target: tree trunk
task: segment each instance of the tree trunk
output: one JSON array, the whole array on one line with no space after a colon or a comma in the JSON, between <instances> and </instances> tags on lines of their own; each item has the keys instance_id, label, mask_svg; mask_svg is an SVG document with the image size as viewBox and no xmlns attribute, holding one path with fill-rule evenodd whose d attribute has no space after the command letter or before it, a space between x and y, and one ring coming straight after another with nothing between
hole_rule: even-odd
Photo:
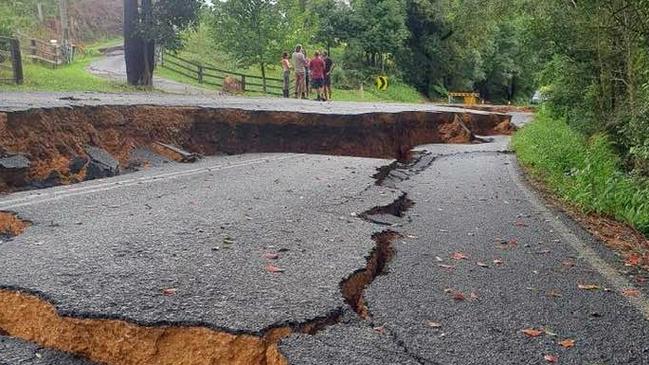
<instances>
[{"instance_id":1,"label":"tree trunk","mask_svg":"<svg viewBox=\"0 0 649 365\"><path fill-rule=\"evenodd\" d=\"M153 86L153 73L155 66L155 41L146 39L142 41L143 55L143 70L140 81L140 85L149 88ZM152 0L141 0L141 22L146 29L151 29L152 21Z\"/></svg>"},{"instance_id":2,"label":"tree trunk","mask_svg":"<svg viewBox=\"0 0 649 365\"><path fill-rule=\"evenodd\" d=\"M263 93L266 94L267 90L267 83L266 76L265 63L263 62L260 63L261 68L262 78L262 85Z\"/></svg>"},{"instance_id":3,"label":"tree trunk","mask_svg":"<svg viewBox=\"0 0 649 365\"><path fill-rule=\"evenodd\" d=\"M143 43L137 31L139 23L139 15L138 0L124 0L124 37L125 59L128 85L138 86L144 69L143 58Z\"/></svg>"}]
</instances>

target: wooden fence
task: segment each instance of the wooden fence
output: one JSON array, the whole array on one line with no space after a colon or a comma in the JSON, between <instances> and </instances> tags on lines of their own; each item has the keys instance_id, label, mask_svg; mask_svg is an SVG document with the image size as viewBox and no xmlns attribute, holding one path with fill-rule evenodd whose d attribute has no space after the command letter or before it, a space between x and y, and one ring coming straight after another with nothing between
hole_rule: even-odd
<instances>
[{"instance_id":1,"label":"wooden fence","mask_svg":"<svg viewBox=\"0 0 649 365\"><path fill-rule=\"evenodd\" d=\"M23 75L22 60L19 41L14 38L0 37L0 82L9 82L19 84L23 84Z\"/></svg>"},{"instance_id":2,"label":"wooden fence","mask_svg":"<svg viewBox=\"0 0 649 365\"><path fill-rule=\"evenodd\" d=\"M23 34L18 34L23 48L23 56L36 62L42 62L54 68L65 63L66 59L63 48L60 44L55 44L27 36Z\"/></svg>"},{"instance_id":3,"label":"wooden fence","mask_svg":"<svg viewBox=\"0 0 649 365\"><path fill-rule=\"evenodd\" d=\"M284 80L278 78L266 77L266 87L264 91L264 80L261 76L246 74L225 70L209 65L204 65L191 61L185 59L165 50L162 54L160 65L169 70L198 82L198 83L212 86L229 91L253 92L279 96L283 96L284 90ZM235 81L235 85L224 85L227 77ZM289 86L291 84L289 79Z\"/></svg>"}]
</instances>

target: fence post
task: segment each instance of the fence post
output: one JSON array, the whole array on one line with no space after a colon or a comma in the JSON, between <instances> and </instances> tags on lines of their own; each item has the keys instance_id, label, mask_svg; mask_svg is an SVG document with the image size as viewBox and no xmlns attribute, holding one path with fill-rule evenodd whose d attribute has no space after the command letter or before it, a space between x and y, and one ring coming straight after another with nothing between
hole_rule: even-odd
<instances>
[{"instance_id":1,"label":"fence post","mask_svg":"<svg viewBox=\"0 0 649 365\"><path fill-rule=\"evenodd\" d=\"M241 91L244 92L245 92L246 88L246 79L245 75L242 75L241 78Z\"/></svg>"},{"instance_id":2,"label":"fence post","mask_svg":"<svg viewBox=\"0 0 649 365\"><path fill-rule=\"evenodd\" d=\"M203 83L204 70L202 65L198 65L198 81L199 83Z\"/></svg>"},{"instance_id":3,"label":"fence post","mask_svg":"<svg viewBox=\"0 0 649 365\"><path fill-rule=\"evenodd\" d=\"M17 85L23 84L24 79L23 72L22 63L22 59L19 40L15 39L11 39L10 42L12 59L12 63L14 74L14 79Z\"/></svg>"}]
</instances>

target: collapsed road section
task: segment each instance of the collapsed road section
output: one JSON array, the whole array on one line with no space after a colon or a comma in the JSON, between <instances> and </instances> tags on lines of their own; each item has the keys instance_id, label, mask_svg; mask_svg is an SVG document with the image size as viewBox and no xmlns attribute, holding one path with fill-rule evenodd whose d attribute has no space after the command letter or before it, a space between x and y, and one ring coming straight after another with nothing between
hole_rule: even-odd
<instances>
[{"instance_id":1,"label":"collapsed road section","mask_svg":"<svg viewBox=\"0 0 649 365\"><path fill-rule=\"evenodd\" d=\"M333 111L235 105L118 105L85 103L81 105L52 105L47 108L6 108L1 116L3 158L20 160L24 167L3 172L6 190L56 185L113 176L133 167L134 156L171 161L194 161L198 155L207 156L191 166L171 163L125 176L115 176L105 182L93 181L77 186L11 194L0 202L11 224L24 223L0 249L0 333L105 364L284 364L288 361L279 350L280 342L296 336L310 336L344 324L350 313L372 320L363 292L385 270L394 254L393 242L400 238L394 223L415 203L396 185L433 163L432 155L409 153L414 145L430 142L472 142L475 135L512 131L508 116L452 110L409 110L402 106L378 110L361 105L357 111ZM147 161L139 161L136 167L147 167Z\"/></svg>"},{"instance_id":2,"label":"collapsed road section","mask_svg":"<svg viewBox=\"0 0 649 365\"><path fill-rule=\"evenodd\" d=\"M47 187L113 176L119 173L144 168L152 162L143 153L183 162L194 161L198 155L236 154L262 152L311 153L350 156L405 159L412 147L426 143L472 143L477 135L509 134L513 129L509 115L447 108L407 108L403 106L376 108L345 106L350 112L334 112L324 107L303 110L277 107L256 108L256 104L244 105L229 103L190 106L113 104L94 101L62 106L58 104L44 108L23 107L0 108L0 191Z\"/></svg>"}]
</instances>

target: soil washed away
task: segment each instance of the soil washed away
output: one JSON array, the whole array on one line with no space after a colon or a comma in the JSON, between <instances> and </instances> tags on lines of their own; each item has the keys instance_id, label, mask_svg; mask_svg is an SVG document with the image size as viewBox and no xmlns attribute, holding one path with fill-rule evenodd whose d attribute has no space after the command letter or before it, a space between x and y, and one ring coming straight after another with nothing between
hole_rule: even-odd
<instances>
[{"instance_id":1,"label":"soil washed away","mask_svg":"<svg viewBox=\"0 0 649 365\"><path fill-rule=\"evenodd\" d=\"M510 116L503 114L480 114L467 112L415 111L390 113L340 114L325 114L279 111L260 111L226 108L140 106L81 106L0 113L0 192L52 186L111 176L147 165L146 161L133 161L134 152L144 149L159 152L161 146L176 146L191 154L204 155L274 152L307 153L406 160L413 146L430 143L472 143L477 135L509 134L514 130Z\"/></svg>"}]
</instances>

